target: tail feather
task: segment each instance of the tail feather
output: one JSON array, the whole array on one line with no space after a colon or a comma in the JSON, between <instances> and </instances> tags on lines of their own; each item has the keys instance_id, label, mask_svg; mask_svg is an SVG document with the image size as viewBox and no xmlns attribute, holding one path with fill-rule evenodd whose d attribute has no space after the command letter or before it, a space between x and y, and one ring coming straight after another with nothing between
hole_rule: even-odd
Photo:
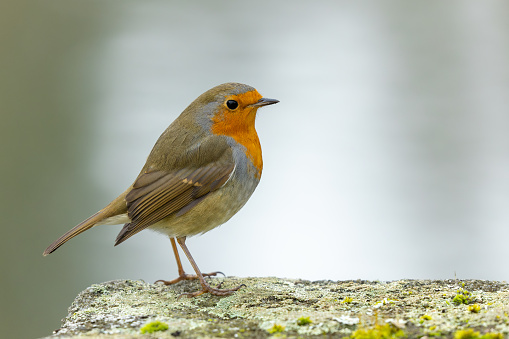
<instances>
[{"instance_id":1,"label":"tail feather","mask_svg":"<svg viewBox=\"0 0 509 339\"><path fill-rule=\"evenodd\" d=\"M53 252L69 240L74 237L97 225L101 225L101 222L111 217L127 213L127 209L125 199L126 194L131 189L128 189L104 208L100 211L91 216L64 234L51 244L43 253L44 257L45 256Z\"/></svg>"},{"instance_id":2,"label":"tail feather","mask_svg":"<svg viewBox=\"0 0 509 339\"><path fill-rule=\"evenodd\" d=\"M51 244L43 253L44 257L45 256L53 252L66 242L72 238L91 228L97 224L103 218L101 217L102 211L99 211L76 226L64 234Z\"/></svg>"}]
</instances>

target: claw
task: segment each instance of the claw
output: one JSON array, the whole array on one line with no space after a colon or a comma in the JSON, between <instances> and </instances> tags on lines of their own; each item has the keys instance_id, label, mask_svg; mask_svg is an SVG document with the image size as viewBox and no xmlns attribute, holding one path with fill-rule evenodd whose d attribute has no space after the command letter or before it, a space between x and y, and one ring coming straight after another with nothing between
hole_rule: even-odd
<instances>
[{"instance_id":1,"label":"claw","mask_svg":"<svg viewBox=\"0 0 509 339\"><path fill-rule=\"evenodd\" d=\"M167 281L168 280L158 280L153 283L157 283L161 282L165 285L171 285L184 280L195 280L200 278L196 275L188 274L184 273L175 279ZM221 274L225 277L224 273L223 273L219 271L215 271L217 272L208 273L204 273L203 276L206 277L216 276L217 274Z\"/></svg>"},{"instance_id":2,"label":"claw","mask_svg":"<svg viewBox=\"0 0 509 339\"><path fill-rule=\"evenodd\" d=\"M217 271L211 273L207 273L201 274L205 277L217 276L217 274L220 274L224 276L225 278L226 276L223 272Z\"/></svg>"}]
</instances>

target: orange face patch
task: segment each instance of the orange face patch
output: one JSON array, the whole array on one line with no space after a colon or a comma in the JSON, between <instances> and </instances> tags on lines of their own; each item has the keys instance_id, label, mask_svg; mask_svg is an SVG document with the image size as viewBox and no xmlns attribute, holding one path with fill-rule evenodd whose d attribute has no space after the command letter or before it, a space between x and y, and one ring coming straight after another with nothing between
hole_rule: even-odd
<instances>
[{"instance_id":1,"label":"orange face patch","mask_svg":"<svg viewBox=\"0 0 509 339\"><path fill-rule=\"evenodd\" d=\"M233 95L226 97L222 106L212 119L213 123L211 129L212 133L219 135L231 136L235 141L242 145L246 148L247 157L251 160L258 172L256 177L260 178L263 166L261 147L257 133L255 129L256 107L248 107L257 102L263 97L255 90L238 95ZM234 100L238 102L238 107L235 109L231 109L225 104L229 100Z\"/></svg>"}]
</instances>

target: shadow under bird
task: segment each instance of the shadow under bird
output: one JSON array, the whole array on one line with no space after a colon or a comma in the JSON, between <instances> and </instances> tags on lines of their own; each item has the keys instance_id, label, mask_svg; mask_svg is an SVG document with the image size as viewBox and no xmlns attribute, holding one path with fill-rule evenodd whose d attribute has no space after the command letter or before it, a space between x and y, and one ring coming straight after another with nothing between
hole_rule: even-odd
<instances>
[{"instance_id":1,"label":"shadow under bird","mask_svg":"<svg viewBox=\"0 0 509 339\"><path fill-rule=\"evenodd\" d=\"M199 279L202 290L184 294L191 298L206 293L221 296L230 295L239 289L242 285L232 289L222 289L218 286L213 288L205 281L204 276L213 276L220 272L202 274L186 245L186 237L204 233L226 222L243 207L259 183L263 166L261 147L255 127L255 120L258 108L280 102L278 100L263 98L253 87L238 83L226 83L208 90L191 103L158 139L139 175L131 186L105 207L67 232L50 245L42 254L49 255L70 239L95 226L125 223L116 239L115 246L147 228L169 235L178 267L179 277L171 281L158 280L168 285L182 280ZM184 273L176 243L180 245L195 271L195 275Z\"/></svg>"}]
</instances>

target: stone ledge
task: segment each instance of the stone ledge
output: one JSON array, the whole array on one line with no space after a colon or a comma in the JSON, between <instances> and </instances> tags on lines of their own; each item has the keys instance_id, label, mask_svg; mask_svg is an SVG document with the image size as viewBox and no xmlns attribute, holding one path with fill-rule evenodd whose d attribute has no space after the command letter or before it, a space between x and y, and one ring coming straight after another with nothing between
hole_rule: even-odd
<instances>
[{"instance_id":1,"label":"stone ledge","mask_svg":"<svg viewBox=\"0 0 509 339\"><path fill-rule=\"evenodd\" d=\"M172 286L146 283L142 281L119 280L93 285L79 294L71 306L61 328L47 338L72 337L115 338L150 338L265 337L275 334L288 337L313 336L343 337L352 335L358 329L368 329L385 325L400 329L410 338L429 336L452 337L457 330L473 329L481 334L493 332L509 334L509 285L501 282L473 280L464 281L448 280L403 280L391 282L363 281L312 281L272 278L244 278L229 277L209 279L213 285L225 281L223 288L231 288L240 284L247 285L230 297L215 297L208 294L194 298L177 298L181 293L196 291L200 285L195 281L184 281ZM155 332L151 335L141 334L140 328L153 321L161 321L168 325L168 330ZM459 290L469 305L452 302ZM298 325L298 318L309 317L311 323Z\"/></svg>"}]
</instances>

